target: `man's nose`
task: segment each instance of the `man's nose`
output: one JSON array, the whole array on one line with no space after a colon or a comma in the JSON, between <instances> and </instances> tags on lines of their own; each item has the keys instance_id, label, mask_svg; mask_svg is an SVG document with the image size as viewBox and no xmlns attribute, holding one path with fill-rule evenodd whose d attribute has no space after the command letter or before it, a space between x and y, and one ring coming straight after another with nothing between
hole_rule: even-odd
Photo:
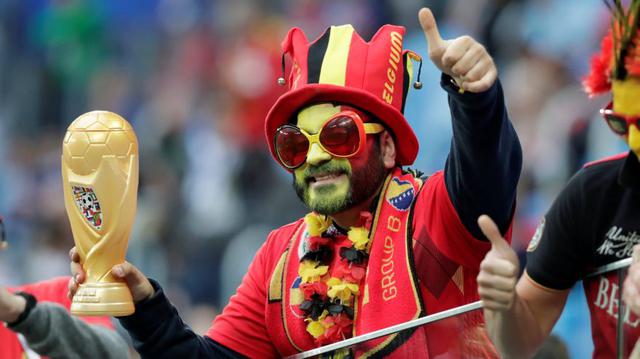
<instances>
[{"instance_id":1,"label":"man's nose","mask_svg":"<svg viewBox=\"0 0 640 359\"><path fill-rule=\"evenodd\" d=\"M327 161L331 160L331 155L327 152L317 143L313 143L308 151L307 158L306 162L311 165L315 166Z\"/></svg>"}]
</instances>

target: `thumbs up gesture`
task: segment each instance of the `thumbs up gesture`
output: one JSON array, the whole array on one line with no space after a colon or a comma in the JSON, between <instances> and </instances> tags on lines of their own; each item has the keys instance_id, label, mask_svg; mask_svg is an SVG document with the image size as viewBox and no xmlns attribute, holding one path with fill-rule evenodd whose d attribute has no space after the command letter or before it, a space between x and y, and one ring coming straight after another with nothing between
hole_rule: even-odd
<instances>
[{"instance_id":1,"label":"thumbs up gesture","mask_svg":"<svg viewBox=\"0 0 640 359\"><path fill-rule=\"evenodd\" d=\"M428 44L429 57L436 67L453 78L461 89L478 93L488 90L497 79L497 70L494 61L483 46L470 36L463 36L450 40L445 40L441 38L434 16L428 8L422 8L419 12L418 16Z\"/></svg>"},{"instance_id":2,"label":"thumbs up gesture","mask_svg":"<svg viewBox=\"0 0 640 359\"><path fill-rule=\"evenodd\" d=\"M489 216L483 215L478 218L478 224L481 230L491 243L491 249L486 255L480 266L480 272L477 278L479 295L483 303L483 307L487 310L502 311L510 309L513 303L517 278L519 271L519 261L515 252L510 246L508 242L503 238L497 226Z\"/></svg>"}]
</instances>

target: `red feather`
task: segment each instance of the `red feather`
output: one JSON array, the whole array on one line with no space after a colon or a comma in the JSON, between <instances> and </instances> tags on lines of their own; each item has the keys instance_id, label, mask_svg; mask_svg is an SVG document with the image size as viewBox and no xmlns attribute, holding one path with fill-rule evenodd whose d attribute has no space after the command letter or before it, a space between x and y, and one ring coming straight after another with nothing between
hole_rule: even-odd
<instances>
[{"instance_id":1,"label":"red feather","mask_svg":"<svg viewBox=\"0 0 640 359\"><path fill-rule=\"evenodd\" d=\"M610 30L604 37L601 42L601 52L593 56L591 60L591 67L590 74L583 79L582 83L585 90L590 96L594 96L600 94L610 91L611 87L611 72L613 47L612 34Z\"/></svg>"}]
</instances>

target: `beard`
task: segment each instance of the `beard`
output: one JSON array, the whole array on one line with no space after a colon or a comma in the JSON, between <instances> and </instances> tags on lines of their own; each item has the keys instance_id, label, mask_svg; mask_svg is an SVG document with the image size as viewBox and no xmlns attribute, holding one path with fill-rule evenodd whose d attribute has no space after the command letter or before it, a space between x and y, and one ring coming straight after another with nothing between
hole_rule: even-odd
<instances>
[{"instance_id":1,"label":"beard","mask_svg":"<svg viewBox=\"0 0 640 359\"><path fill-rule=\"evenodd\" d=\"M313 211L325 215L332 215L346 210L367 200L377 194L386 177L388 171L385 167L380 154L380 148L377 143L373 148L365 165L355 168L349 165L347 160L333 159L317 167L309 166L299 178L294 174L293 185L297 195L303 203ZM315 189L316 193L314 198L310 193L310 183L308 178L318 173L346 174L348 182L348 188L340 193L340 189L333 185Z\"/></svg>"}]
</instances>

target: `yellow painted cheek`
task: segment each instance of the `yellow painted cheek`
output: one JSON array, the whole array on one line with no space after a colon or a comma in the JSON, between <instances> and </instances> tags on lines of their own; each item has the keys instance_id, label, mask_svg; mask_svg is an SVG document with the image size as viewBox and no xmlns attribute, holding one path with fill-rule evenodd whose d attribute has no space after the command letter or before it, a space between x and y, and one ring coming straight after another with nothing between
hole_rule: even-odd
<instances>
[{"instance_id":1,"label":"yellow painted cheek","mask_svg":"<svg viewBox=\"0 0 640 359\"><path fill-rule=\"evenodd\" d=\"M640 79L634 77L630 77L624 80L615 80L612 84L613 106L613 111L627 115L635 115L640 114L640 101L638 101L638 96L640 93Z\"/></svg>"},{"instance_id":2,"label":"yellow painted cheek","mask_svg":"<svg viewBox=\"0 0 640 359\"><path fill-rule=\"evenodd\" d=\"M640 78L634 77L630 77L621 81L619 80L613 81L612 85L613 105L613 111L630 116L635 116L640 114L640 101L638 101L638 96L640 93ZM640 129L634 125L629 126L629 132L626 138L630 148L640 160Z\"/></svg>"},{"instance_id":3,"label":"yellow painted cheek","mask_svg":"<svg viewBox=\"0 0 640 359\"><path fill-rule=\"evenodd\" d=\"M630 148L636 155L640 160L640 129L638 129L635 125L631 125L629 129L629 133L627 138Z\"/></svg>"}]
</instances>

